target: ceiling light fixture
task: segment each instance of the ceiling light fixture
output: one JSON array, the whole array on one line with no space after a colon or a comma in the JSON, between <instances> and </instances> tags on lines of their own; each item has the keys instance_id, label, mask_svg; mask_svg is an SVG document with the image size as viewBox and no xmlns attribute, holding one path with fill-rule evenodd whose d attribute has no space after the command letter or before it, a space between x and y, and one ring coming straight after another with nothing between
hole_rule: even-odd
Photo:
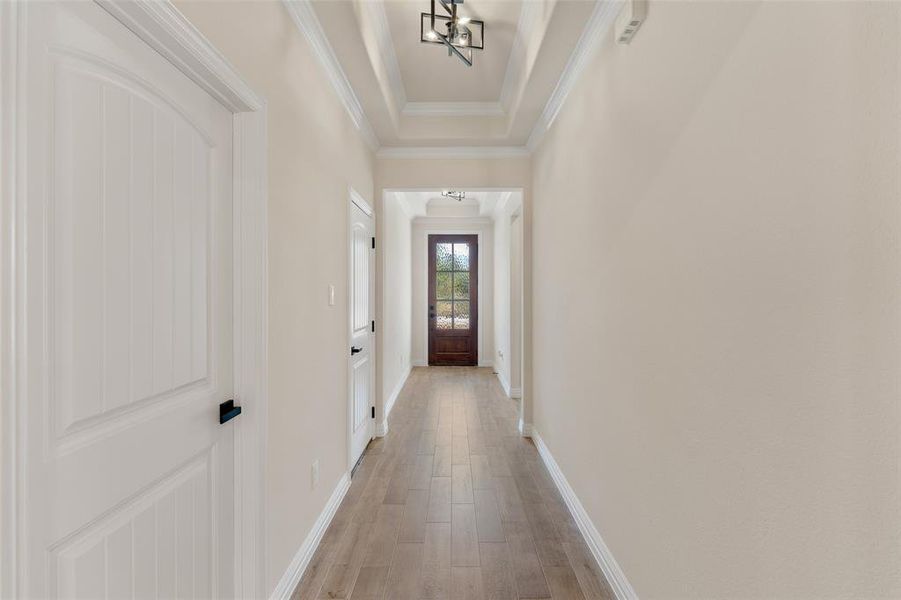
<instances>
[{"instance_id":1,"label":"ceiling light fixture","mask_svg":"<svg viewBox=\"0 0 901 600\"><path fill-rule=\"evenodd\" d=\"M457 5L463 4L464 0L431 0L431 13L421 13L421 43L439 44L447 48L449 56L455 55L467 65L471 67L473 63L473 50L484 50L484 22L467 17L457 16ZM436 2L440 5L448 15L436 14Z\"/></svg>"},{"instance_id":2,"label":"ceiling light fixture","mask_svg":"<svg viewBox=\"0 0 901 600\"><path fill-rule=\"evenodd\" d=\"M463 200L466 195L465 191L443 190L441 193L442 196L456 199L458 202Z\"/></svg>"}]
</instances>

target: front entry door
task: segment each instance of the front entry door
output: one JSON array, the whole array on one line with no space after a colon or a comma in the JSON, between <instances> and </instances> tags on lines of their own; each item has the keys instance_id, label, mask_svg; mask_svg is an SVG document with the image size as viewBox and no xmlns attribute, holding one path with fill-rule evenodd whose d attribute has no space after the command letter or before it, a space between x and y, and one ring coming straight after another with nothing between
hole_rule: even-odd
<instances>
[{"instance_id":1,"label":"front entry door","mask_svg":"<svg viewBox=\"0 0 901 600\"><path fill-rule=\"evenodd\" d=\"M350 207L350 272L351 276L349 302L351 333L349 358L350 362L350 441L351 465L356 464L372 437L374 374L374 360L375 354L372 341L374 337L373 313L374 287L374 225L371 211L362 200L358 203L352 200Z\"/></svg>"},{"instance_id":2,"label":"front entry door","mask_svg":"<svg viewBox=\"0 0 901 600\"><path fill-rule=\"evenodd\" d=\"M23 2L20 60L28 59L21 97L29 99L19 127L28 154L20 157L24 180L20 216L28 233L22 237L24 297L21 308L29 313L20 333L25 396L19 402L22 436L17 551L19 598L233 598L235 561L234 437L241 418L219 425L219 404L233 395L232 230L232 114L94 2Z\"/></svg>"},{"instance_id":3,"label":"front entry door","mask_svg":"<svg viewBox=\"0 0 901 600\"><path fill-rule=\"evenodd\" d=\"M440 366L476 366L478 362L478 235L429 235L429 365Z\"/></svg>"}]
</instances>

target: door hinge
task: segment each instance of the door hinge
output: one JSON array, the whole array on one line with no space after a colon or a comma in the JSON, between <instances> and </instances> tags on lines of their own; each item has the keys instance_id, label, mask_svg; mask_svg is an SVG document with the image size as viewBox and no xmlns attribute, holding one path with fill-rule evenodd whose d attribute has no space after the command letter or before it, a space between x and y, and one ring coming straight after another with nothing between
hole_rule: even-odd
<instances>
[{"instance_id":1,"label":"door hinge","mask_svg":"<svg viewBox=\"0 0 901 600\"><path fill-rule=\"evenodd\" d=\"M375 408L373 405L371 408L371 418L375 419Z\"/></svg>"},{"instance_id":2,"label":"door hinge","mask_svg":"<svg viewBox=\"0 0 901 600\"><path fill-rule=\"evenodd\" d=\"M375 333L375 322L373 319L371 322L371 329L372 333Z\"/></svg>"},{"instance_id":3,"label":"door hinge","mask_svg":"<svg viewBox=\"0 0 901 600\"><path fill-rule=\"evenodd\" d=\"M371 239L372 249L374 249L376 248L376 244L375 237L372 237Z\"/></svg>"}]
</instances>

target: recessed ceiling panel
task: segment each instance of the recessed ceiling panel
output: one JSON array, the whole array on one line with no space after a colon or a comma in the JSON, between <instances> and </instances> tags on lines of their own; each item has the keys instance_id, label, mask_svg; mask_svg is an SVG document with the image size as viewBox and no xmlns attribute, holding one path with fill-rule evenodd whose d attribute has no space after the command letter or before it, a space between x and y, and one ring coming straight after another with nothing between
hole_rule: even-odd
<instances>
[{"instance_id":1,"label":"recessed ceiling panel","mask_svg":"<svg viewBox=\"0 0 901 600\"><path fill-rule=\"evenodd\" d=\"M466 0L459 10L459 16L484 21L484 50L475 51L471 68L437 44L420 43L421 14L430 10L431 0L285 0L300 32L309 39L352 119L361 123L360 131L374 133L376 147L521 147L526 143L578 47L585 32L592 30L589 40L603 39L610 13L615 16L616 7L606 0Z\"/></svg>"},{"instance_id":2,"label":"recessed ceiling panel","mask_svg":"<svg viewBox=\"0 0 901 600\"><path fill-rule=\"evenodd\" d=\"M430 0L385 0L385 9L405 89L407 102L497 102L500 96L513 42L521 13L521 2L517 0L468 0L458 8L459 15L485 21L484 50L474 50L473 67L468 67L455 57L448 57L447 50L439 46L420 43L420 14L431 10Z\"/></svg>"}]
</instances>

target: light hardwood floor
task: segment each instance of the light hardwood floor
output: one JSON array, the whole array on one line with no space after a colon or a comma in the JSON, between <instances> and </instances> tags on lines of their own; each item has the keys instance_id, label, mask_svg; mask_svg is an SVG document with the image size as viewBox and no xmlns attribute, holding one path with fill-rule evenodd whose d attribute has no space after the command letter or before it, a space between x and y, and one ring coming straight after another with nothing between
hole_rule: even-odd
<instances>
[{"instance_id":1,"label":"light hardwood floor","mask_svg":"<svg viewBox=\"0 0 901 600\"><path fill-rule=\"evenodd\" d=\"M295 592L293 600L340 598L359 600L496 600L519 599L588 600L614 598L531 441L519 435L516 403L505 397L491 369L461 368L415 368L390 415L388 436L372 441L342 503Z\"/></svg>"}]
</instances>

